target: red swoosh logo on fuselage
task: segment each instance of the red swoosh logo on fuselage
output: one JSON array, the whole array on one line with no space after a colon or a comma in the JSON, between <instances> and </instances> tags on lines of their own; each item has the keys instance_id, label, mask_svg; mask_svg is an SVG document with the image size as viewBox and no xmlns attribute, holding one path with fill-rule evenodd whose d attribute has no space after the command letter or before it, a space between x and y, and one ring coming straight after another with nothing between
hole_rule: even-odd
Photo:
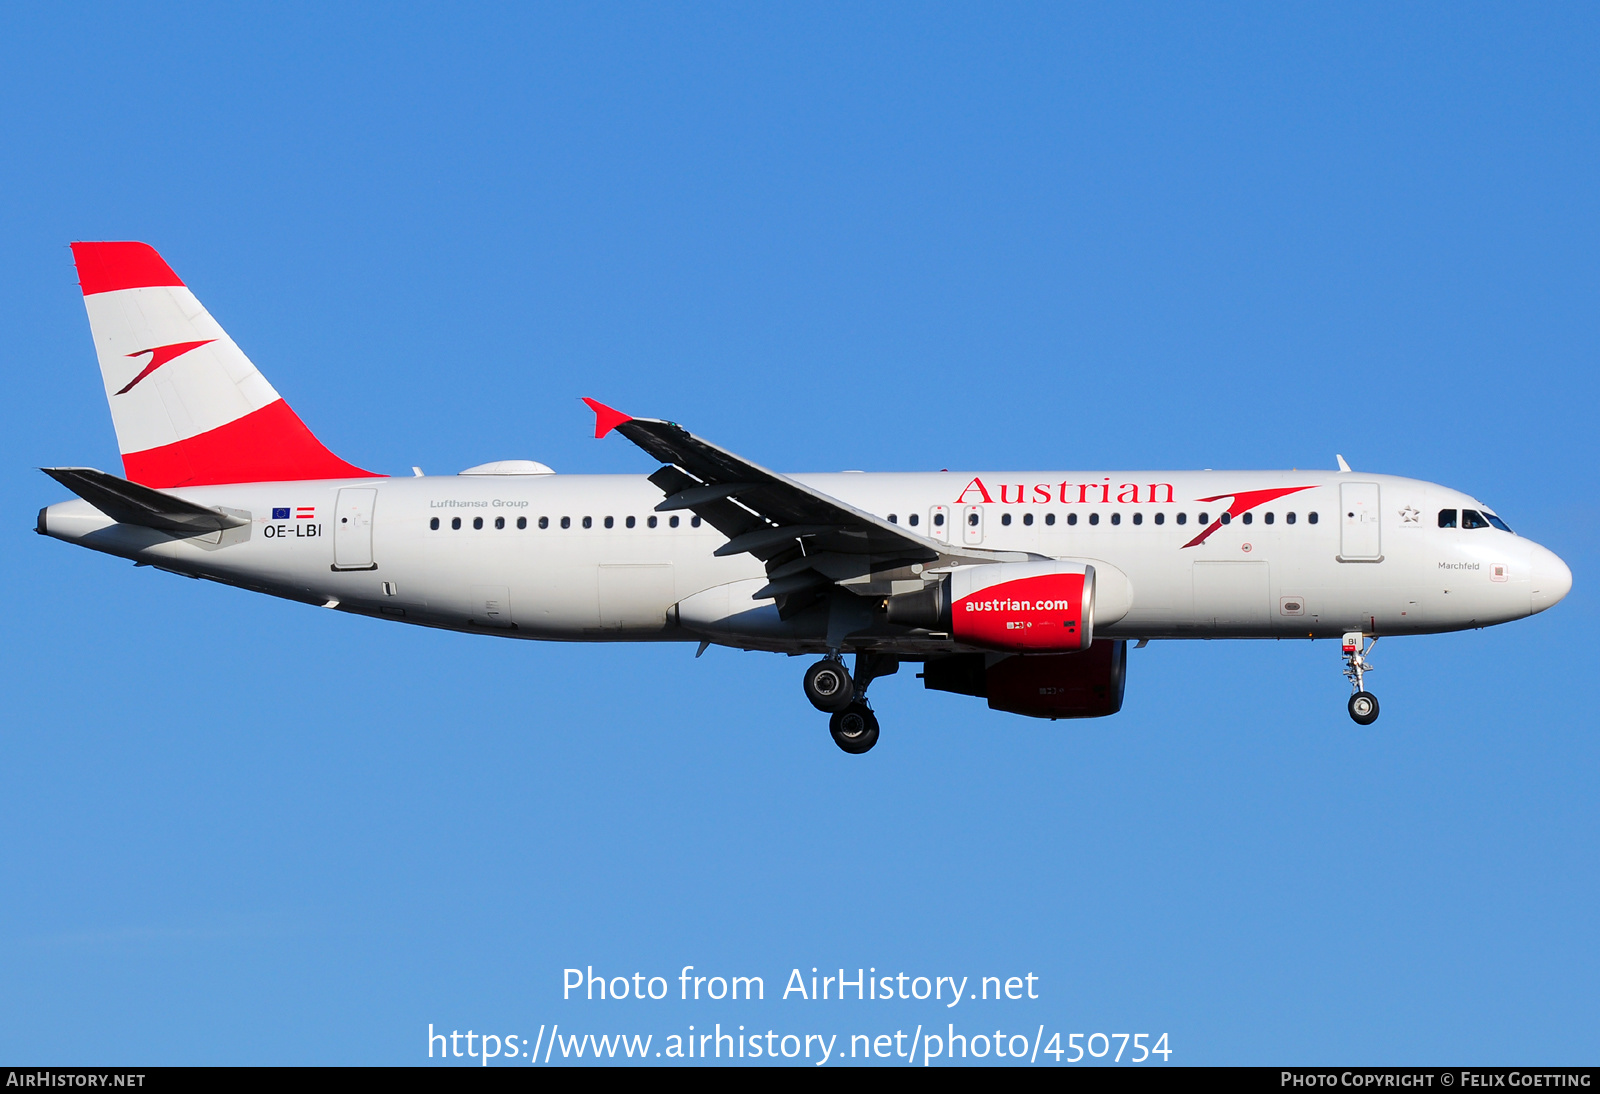
<instances>
[{"instance_id":1,"label":"red swoosh logo on fuselage","mask_svg":"<svg viewBox=\"0 0 1600 1094\"><path fill-rule=\"evenodd\" d=\"M1310 485L1290 488L1278 488L1240 492L1235 494L1226 494L1197 499L1201 502L1214 502L1230 497L1234 499L1226 512L1226 516L1230 520L1249 510L1284 496L1310 488ZM1183 545L1185 549L1201 544L1214 532L1223 525L1220 517L1205 528L1202 532L1189 542Z\"/></svg>"},{"instance_id":2,"label":"red swoosh logo on fuselage","mask_svg":"<svg viewBox=\"0 0 1600 1094\"><path fill-rule=\"evenodd\" d=\"M152 355L150 360L143 369L125 386L114 394L118 395L125 394L155 370L179 356L216 340L204 340L178 343L150 348L125 355L131 358L140 356L147 353Z\"/></svg>"}]
</instances>

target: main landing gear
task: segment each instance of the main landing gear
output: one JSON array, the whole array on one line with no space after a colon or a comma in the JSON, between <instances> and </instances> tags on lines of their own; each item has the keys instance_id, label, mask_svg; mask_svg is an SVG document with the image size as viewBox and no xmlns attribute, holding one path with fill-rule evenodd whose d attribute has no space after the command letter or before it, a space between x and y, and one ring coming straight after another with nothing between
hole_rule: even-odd
<instances>
[{"instance_id":1,"label":"main landing gear","mask_svg":"<svg viewBox=\"0 0 1600 1094\"><path fill-rule=\"evenodd\" d=\"M829 724L830 733L838 747L848 754L860 754L869 751L877 742L879 735L879 725L875 715L865 702L857 701L851 703L846 709L831 716Z\"/></svg>"},{"instance_id":2,"label":"main landing gear","mask_svg":"<svg viewBox=\"0 0 1600 1094\"><path fill-rule=\"evenodd\" d=\"M869 751L878 741L879 724L865 697L868 686L876 677L892 674L898 670L898 659L887 655L860 653L856 654L856 670L853 677L845 668L840 656L835 653L811 666L805 673L803 685L807 699L819 710L830 714L829 730L836 744L846 753L859 754Z\"/></svg>"},{"instance_id":3,"label":"main landing gear","mask_svg":"<svg viewBox=\"0 0 1600 1094\"><path fill-rule=\"evenodd\" d=\"M803 677L803 686L807 698L818 710L828 713L840 713L849 706L855 697L855 688L851 677L841 660L833 656L812 664Z\"/></svg>"},{"instance_id":4,"label":"main landing gear","mask_svg":"<svg viewBox=\"0 0 1600 1094\"><path fill-rule=\"evenodd\" d=\"M1379 704L1376 697L1364 689L1364 674L1374 668L1365 658L1377 641L1376 637L1367 643L1362 632L1348 632L1343 637L1342 649L1346 665L1344 673L1351 682L1353 693L1348 703L1349 716L1359 725L1369 725L1376 721L1379 715Z\"/></svg>"}]
</instances>

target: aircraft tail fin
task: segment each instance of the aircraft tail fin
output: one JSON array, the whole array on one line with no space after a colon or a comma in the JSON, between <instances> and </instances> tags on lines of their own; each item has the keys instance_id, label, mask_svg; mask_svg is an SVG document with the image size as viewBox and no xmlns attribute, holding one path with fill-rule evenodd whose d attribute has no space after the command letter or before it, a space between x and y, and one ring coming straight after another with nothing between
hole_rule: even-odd
<instances>
[{"instance_id":1,"label":"aircraft tail fin","mask_svg":"<svg viewBox=\"0 0 1600 1094\"><path fill-rule=\"evenodd\" d=\"M227 483L380 476L349 464L323 446L154 249L140 242L75 242L72 248L127 479L155 489Z\"/></svg>"}]
</instances>

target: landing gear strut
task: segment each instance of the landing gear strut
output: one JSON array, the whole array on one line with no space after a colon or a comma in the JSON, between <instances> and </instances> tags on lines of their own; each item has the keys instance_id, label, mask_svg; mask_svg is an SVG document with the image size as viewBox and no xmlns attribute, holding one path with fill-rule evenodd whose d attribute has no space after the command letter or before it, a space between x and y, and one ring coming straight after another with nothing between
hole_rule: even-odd
<instances>
[{"instance_id":1,"label":"landing gear strut","mask_svg":"<svg viewBox=\"0 0 1600 1094\"><path fill-rule=\"evenodd\" d=\"M1348 632L1343 637L1342 651L1347 665L1343 672L1351 682L1353 693L1348 703L1349 716L1359 725L1368 726L1377 720L1379 713L1379 703L1375 696L1364 689L1364 674L1374 668L1364 657L1375 645L1377 637L1366 643L1363 632Z\"/></svg>"},{"instance_id":2,"label":"landing gear strut","mask_svg":"<svg viewBox=\"0 0 1600 1094\"><path fill-rule=\"evenodd\" d=\"M862 652L856 655L856 670L853 676L846 671L840 656L837 652L808 668L804 678L804 690L809 701L820 710L831 714L829 728L835 742L843 751L852 754L865 753L877 743L880 725L865 698L870 683L878 677L895 673L899 667L898 657Z\"/></svg>"}]
</instances>

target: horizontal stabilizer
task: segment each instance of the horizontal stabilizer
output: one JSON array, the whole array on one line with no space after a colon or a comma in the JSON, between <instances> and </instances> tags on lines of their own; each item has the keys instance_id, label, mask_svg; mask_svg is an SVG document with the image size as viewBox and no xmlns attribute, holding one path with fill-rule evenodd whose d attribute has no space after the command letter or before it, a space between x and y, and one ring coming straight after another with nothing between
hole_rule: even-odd
<instances>
[{"instance_id":1,"label":"horizontal stabilizer","mask_svg":"<svg viewBox=\"0 0 1600 1094\"><path fill-rule=\"evenodd\" d=\"M40 469L104 514L119 523L142 526L173 534L193 536L218 532L250 523L248 518L190 502L170 494L137 484L95 469L66 467Z\"/></svg>"}]
</instances>

